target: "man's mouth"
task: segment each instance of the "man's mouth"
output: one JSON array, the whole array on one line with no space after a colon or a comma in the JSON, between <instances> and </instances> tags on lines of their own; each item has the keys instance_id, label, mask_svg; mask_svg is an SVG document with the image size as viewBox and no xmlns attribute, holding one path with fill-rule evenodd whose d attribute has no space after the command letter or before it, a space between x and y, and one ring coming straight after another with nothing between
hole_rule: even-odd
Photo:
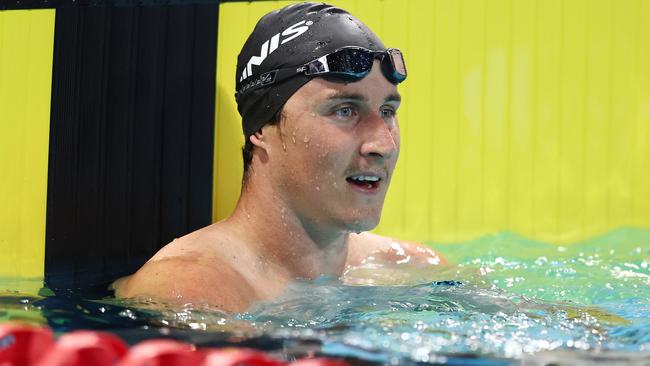
<instances>
[{"instance_id":1,"label":"man's mouth","mask_svg":"<svg viewBox=\"0 0 650 366\"><path fill-rule=\"evenodd\" d=\"M380 185L382 178L376 175L354 175L346 178L346 181L356 188L365 192L372 192L377 191Z\"/></svg>"}]
</instances>

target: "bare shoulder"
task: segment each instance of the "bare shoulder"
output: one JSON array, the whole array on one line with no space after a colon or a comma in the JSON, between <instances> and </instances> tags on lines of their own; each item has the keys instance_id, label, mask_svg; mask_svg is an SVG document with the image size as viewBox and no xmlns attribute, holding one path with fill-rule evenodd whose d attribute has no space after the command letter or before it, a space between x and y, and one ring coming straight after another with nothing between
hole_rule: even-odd
<instances>
[{"instance_id":1,"label":"bare shoulder","mask_svg":"<svg viewBox=\"0 0 650 366\"><path fill-rule=\"evenodd\" d=\"M219 267L209 266L191 257L172 257L164 259L149 261L133 275L119 280L115 283L117 297L126 298L152 298L172 304L184 304L188 303L201 304L209 304L225 311L241 311L246 309L250 303L255 300L255 293L242 276L229 265L225 263L212 262Z\"/></svg>"},{"instance_id":2,"label":"bare shoulder","mask_svg":"<svg viewBox=\"0 0 650 366\"><path fill-rule=\"evenodd\" d=\"M348 265L357 265L370 256L379 256L384 260L393 262L403 260L407 260L413 263L421 264L442 265L447 264L447 260L442 255L426 245L420 243L383 236L367 232L357 234L351 234L349 244Z\"/></svg>"},{"instance_id":3,"label":"bare shoulder","mask_svg":"<svg viewBox=\"0 0 650 366\"><path fill-rule=\"evenodd\" d=\"M256 298L254 290L232 264L220 257L202 251L201 247L193 245L190 237L176 240L163 248L135 273L130 276L119 279L112 284L116 297L127 298L151 298L178 305L187 303L206 304L217 307L225 311L241 311L246 309Z\"/></svg>"}]
</instances>

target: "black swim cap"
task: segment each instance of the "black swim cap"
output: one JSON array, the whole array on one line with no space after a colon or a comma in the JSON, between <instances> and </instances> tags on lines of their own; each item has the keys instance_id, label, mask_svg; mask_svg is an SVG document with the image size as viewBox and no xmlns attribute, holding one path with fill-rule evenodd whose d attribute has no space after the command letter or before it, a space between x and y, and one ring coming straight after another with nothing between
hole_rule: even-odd
<instances>
[{"instance_id":1,"label":"black swim cap","mask_svg":"<svg viewBox=\"0 0 650 366\"><path fill-rule=\"evenodd\" d=\"M244 45L238 57L236 80L236 90L240 91L242 86L262 82L259 77L263 73L277 69L300 66L345 46L356 46L377 51L385 50L384 46L377 36L366 26L345 10L327 4L309 2L290 5L267 14L260 19ZM237 95L238 110L242 118L243 131L246 138L253 134L271 120L290 97L312 78L301 73L290 79L259 88L251 88Z\"/></svg>"}]
</instances>

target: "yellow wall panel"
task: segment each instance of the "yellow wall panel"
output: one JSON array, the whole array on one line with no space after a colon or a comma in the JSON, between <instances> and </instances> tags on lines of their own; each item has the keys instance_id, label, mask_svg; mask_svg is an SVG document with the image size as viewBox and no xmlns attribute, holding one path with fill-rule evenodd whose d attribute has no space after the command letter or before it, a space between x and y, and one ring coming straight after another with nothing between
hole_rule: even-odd
<instances>
[{"instance_id":1,"label":"yellow wall panel","mask_svg":"<svg viewBox=\"0 0 650 366\"><path fill-rule=\"evenodd\" d=\"M51 84L55 10L20 10L16 11L0 11L0 242L0 276L38 277L43 276L45 237L45 227Z\"/></svg>"},{"instance_id":2,"label":"yellow wall panel","mask_svg":"<svg viewBox=\"0 0 650 366\"><path fill-rule=\"evenodd\" d=\"M535 76L536 32L536 0L531 0L511 1L511 43L510 47L511 59L510 73L509 134L508 139L509 159L507 176L509 176L508 191L508 214L509 230L528 236L533 236L533 210L531 190L533 183L533 138L532 123L534 116L534 87L536 80Z\"/></svg>"},{"instance_id":3,"label":"yellow wall panel","mask_svg":"<svg viewBox=\"0 0 650 366\"><path fill-rule=\"evenodd\" d=\"M457 233L459 241L470 239L481 233L483 217L483 162L482 158L483 144L484 95L485 71L485 0L469 0L460 3L459 73L458 77L460 85L458 127L457 164L458 164L456 182L457 188L455 205L459 206L456 211L457 226L466 229Z\"/></svg>"},{"instance_id":4,"label":"yellow wall panel","mask_svg":"<svg viewBox=\"0 0 650 366\"><path fill-rule=\"evenodd\" d=\"M610 102L611 106L610 137L609 151L611 168L609 170L609 215L611 227L619 227L625 225L632 213L632 188L632 180L625 176L631 171L633 154L630 153L631 147L630 141L634 140L634 132L633 128L619 128L626 125L626 121L634 121L633 110L638 86L635 85L635 61L634 53L635 49L634 38L629 36L635 34L635 23L627 20L636 18L637 3L633 1L628 1L615 6L611 15L612 21L612 42L611 87ZM635 124L630 123L630 127Z\"/></svg>"},{"instance_id":5,"label":"yellow wall panel","mask_svg":"<svg viewBox=\"0 0 650 366\"><path fill-rule=\"evenodd\" d=\"M552 234L556 233L558 202L557 172L560 166L559 152L560 148L558 136L559 116L560 76L561 34L561 8L558 0L537 2L536 17L536 24L535 83L533 93L534 102L533 118L530 122L532 130L533 142L533 180L531 189L532 199L533 225L532 237L539 237L547 233Z\"/></svg>"},{"instance_id":6,"label":"yellow wall panel","mask_svg":"<svg viewBox=\"0 0 650 366\"><path fill-rule=\"evenodd\" d=\"M634 223L638 226L646 225L650 220L650 183L650 169L647 168L650 164L650 122L650 88L642 86L650 85L650 66L650 43L647 36L641 36L650 34L650 2L639 0L639 10L637 18L637 40L636 45L638 52L636 67L637 79L637 85L641 86L637 91L636 116L636 135L635 148L633 152L636 163L634 167L635 176L633 196L635 217L638 220Z\"/></svg>"},{"instance_id":7,"label":"yellow wall panel","mask_svg":"<svg viewBox=\"0 0 650 366\"><path fill-rule=\"evenodd\" d=\"M399 88L404 100L399 114L402 137L402 151L377 232L414 240L461 241L494 232L511 231L543 241L569 244L623 226L650 227L650 44L650 2L642 0L409 0L343 0L331 2L349 10L371 27L388 46L401 48L406 56L410 78ZM236 56L257 19L267 11L281 7L288 2L224 3L220 8L214 220L225 217L235 205L241 178L241 127L233 96Z\"/></svg>"},{"instance_id":8,"label":"yellow wall panel","mask_svg":"<svg viewBox=\"0 0 650 366\"><path fill-rule=\"evenodd\" d=\"M402 145L402 153L394 179L397 183L391 190L390 197L395 199L390 199L386 205L385 212L398 217L386 216L382 217L382 222L395 222L396 236L406 236L409 230L426 233L429 229L433 197L431 176L427 175L417 180L407 179L413 172L432 169L434 164L433 145L426 139L432 135L433 127L431 123L412 124L406 123L401 123ZM430 82L433 77L433 69L422 64L426 60L433 60L435 52L434 47L428 47L420 50L422 57L419 61L420 65L410 69L416 70L415 89L420 93L410 93L406 88L398 87L405 103L399 112L400 118L411 119L421 116L428 119L435 107L433 102L434 92ZM417 33L418 29L426 37L432 37L434 30L430 18L435 11L433 2L423 2L420 9L413 7L406 8L407 14L406 28L399 38L385 40L387 45L395 45L400 44L404 52L414 52L420 45L420 37ZM425 203L417 206L406 207L403 202L410 201L416 198ZM415 157L408 160L404 159L404 155ZM398 191L402 195L395 195ZM398 8L398 4L393 5Z\"/></svg>"},{"instance_id":9,"label":"yellow wall panel","mask_svg":"<svg viewBox=\"0 0 650 366\"><path fill-rule=\"evenodd\" d=\"M582 237L584 218L584 196L583 192L584 180L584 140L585 116L586 54L587 18L586 9L588 0L563 2L562 11L562 28L560 70L560 117L559 122L560 164L558 174L559 193L558 214L559 219L557 224L558 236L568 239Z\"/></svg>"},{"instance_id":10,"label":"yellow wall panel","mask_svg":"<svg viewBox=\"0 0 650 366\"><path fill-rule=\"evenodd\" d=\"M417 75L417 69L433 67L433 80L426 80L433 90L432 112L429 108L428 113L416 114L418 120L401 118L400 123L418 129L417 121L433 123L428 143L432 144L432 169L421 177L429 177L432 197L429 203L431 210L429 235L444 241L455 241L457 232L457 191L456 178L458 174L456 163L448 158L448 153L453 151L455 156L458 146L458 131L460 84L459 74L460 34L460 4L455 1L440 1L435 3L432 25L434 29L432 46L435 59L429 60L419 57L406 56L410 74ZM409 159L409 154L403 153L399 164ZM382 223L382 228L389 228L387 221ZM417 146L410 149L417 152ZM388 193L393 194L395 186ZM405 83L401 90L407 89ZM415 50L407 55L416 54ZM422 39L428 39L424 33Z\"/></svg>"},{"instance_id":11,"label":"yellow wall panel","mask_svg":"<svg viewBox=\"0 0 650 366\"><path fill-rule=\"evenodd\" d=\"M630 128L635 131L635 138L632 142L634 147L631 152L634 158L632 181L633 187L632 199L633 211L636 226L647 226L650 221L650 176L650 133L650 85L650 39L650 1L637 0L637 15L635 24L636 32L633 36L636 41L634 45L636 54L635 73L636 99L632 114L635 124Z\"/></svg>"},{"instance_id":12,"label":"yellow wall panel","mask_svg":"<svg viewBox=\"0 0 650 366\"><path fill-rule=\"evenodd\" d=\"M510 35L512 21L510 15L512 8L510 2L506 0L489 1L490 6L486 7L484 60L485 74L485 81L482 88L483 108L482 118L483 128L482 142L483 170L482 176L483 182L483 193L481 198L483 210L483 227L492 227L496 231L501 231L508 228L508 165L509 159L508 138L509 114L508 107L509 103L511 82L509 70L512 55L510 51L511 40ZM503 14L509 14L504 19Z\"/></svg>"},{"instance_id":13,"label":"yellow wall panel","mask_svg":"<svg viewBox=\"0 0 650 366\"><path fill-rule=\"evenodd\" d=\"M597 0L587 2L588 29L587 38L587 57L585 65L587 77L586 90L586 97L585 156L584 206L585 214L585 232L593 235L597 233L598 227L606 231L609 227L609 196L608 198L610 159L609 153L611 112L611 86L612 34L611 22L612 4L611 0Z\"/></svg>"}]
</instances>

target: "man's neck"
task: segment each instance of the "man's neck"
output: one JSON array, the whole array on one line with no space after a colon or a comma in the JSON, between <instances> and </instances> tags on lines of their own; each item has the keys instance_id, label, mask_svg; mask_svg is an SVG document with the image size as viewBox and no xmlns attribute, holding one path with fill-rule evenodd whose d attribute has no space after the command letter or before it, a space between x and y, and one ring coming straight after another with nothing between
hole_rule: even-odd
<instances>
[{"instance_id":1,"label":"man's neck","mask_svg":"<svg viewBox=\"0 0 650 366\"><path fill-rule=\"evenodd\" d=\"M277 271L283 272L291 278L303 278L312 279L324 275L332 275L339 276L344 272L348 248L348 233L312 224L292 211L280 197L269 189L264 189L248 187L244 189L233 214L227 219L227 223L236 229L246 242L247 246L254 252L265 267Z\"/></svg>"}]
</instances>

